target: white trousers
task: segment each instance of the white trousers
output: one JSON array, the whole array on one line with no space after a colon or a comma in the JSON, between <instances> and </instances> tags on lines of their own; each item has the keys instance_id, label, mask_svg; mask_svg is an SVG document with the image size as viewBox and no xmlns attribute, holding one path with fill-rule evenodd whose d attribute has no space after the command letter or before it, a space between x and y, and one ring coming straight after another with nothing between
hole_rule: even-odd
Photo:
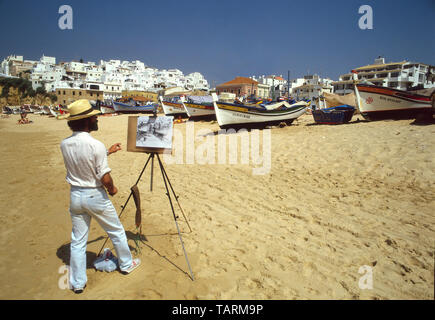
<instances>
[{"instance_id":1,"label":"white trousers","mask_svg":"<svg viewBox=\"0 0 435 320\"><path fill-rule=\"evenodd\" d=\"M70 285L76 288L83 288L87 282L86 267L86 250L90 224L92 217L95 218L102 228L106 231L112 242L116 251L121 271L124 271L130 267L133 261L131 253L129 248L125 231L118 217L115 209L103 187L97 188L86 188L71 186L70 201L70 211L72 223L70 266Z\"/></svg>"}]
</instances>

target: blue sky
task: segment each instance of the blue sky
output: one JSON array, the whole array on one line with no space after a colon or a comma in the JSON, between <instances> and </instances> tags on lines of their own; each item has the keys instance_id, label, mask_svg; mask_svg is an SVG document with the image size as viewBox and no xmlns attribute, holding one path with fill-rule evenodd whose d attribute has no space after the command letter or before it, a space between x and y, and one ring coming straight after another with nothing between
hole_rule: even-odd
<instances>
[{"instance_id":1,"label":"blue sky","mask_svg":"<svg viewBox=\"0 0 435 320\"><path fill-rule=\"evenodd\" d=\"M38 60L42 54L56 57L58 61L83 60L97 62L101 59L141 60L150 66L161 69L178 68L185 74L196 71L201 72L212 85L228 81L237 76L281 74L286 78L289 69L293 78L309 73L315 73L334 79L356 67L372 63L377 56L382 55L389 61L409 60L435 65L435 0L394 1L390 0L359 0L301 1L279 0L268 1L248 0L200 0L120 1L80 0L18 1L0 0L0 60L11 54L23 55L25 59ZM73 7L73 30L61 30L58 26L59 15L58 10L63 3ZM359 7L366 4L373 8L373 30L362 30L358 27Z\"/></svg>"}]
</instances>

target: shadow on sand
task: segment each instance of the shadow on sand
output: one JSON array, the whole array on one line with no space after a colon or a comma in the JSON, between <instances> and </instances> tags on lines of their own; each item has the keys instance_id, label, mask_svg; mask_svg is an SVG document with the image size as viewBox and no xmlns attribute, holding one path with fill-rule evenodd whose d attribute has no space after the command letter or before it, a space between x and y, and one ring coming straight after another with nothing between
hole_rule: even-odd
<instances>
[{"instance_id":1,"label":"shadow on sand","mask_svg":"<svg viewBox=\"0 0 435 320\"><path fill-rule=\"evenodd\" d=\"M126 235L128 240L132 240L137 241L138 245L142 244L153 251L157 253L159 257L163 258L165 260L170 264L191 278L188 272L184 271L182 268L177 265L164 255L147 243L148 240L146 235L139 235L130 231L126 231ZM70 242L60 246L56 252L57 257L66 265L70 265ZM97 253L95 252L86 251L86 259L87 263L86 269L94 269L93 263L97 257ZM93 240L87 242L88 245L92 243L97 242L101 240L105 240L107 238L105 236L101 236ZM165 234L148 235L148 237L158 236L173 235L178 235L178 233L167 233ZM130 250L138 253L138 249L129 245Z\"/></svg>"}]
</instances>

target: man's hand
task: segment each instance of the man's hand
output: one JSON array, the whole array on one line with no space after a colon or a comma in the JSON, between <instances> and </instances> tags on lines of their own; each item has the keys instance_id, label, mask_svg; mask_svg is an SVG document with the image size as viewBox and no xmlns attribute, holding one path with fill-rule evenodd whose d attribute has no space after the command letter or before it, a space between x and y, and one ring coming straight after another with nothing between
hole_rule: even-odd
<instances>
[{"instance_id":1,"label":"man's hand","mask_svg":"<svg viewBox=\"0 0 435 320\"><path fill-rule=\"evenodd\" d=\"M118 190L114 185L113 188L109 189L108 190L109 195L114 196L118 191Z\"/></svg>"},{"instance_id":2,"label":"man's hand","mask_svg":"<svg viewBox=\"0 0 435 320\"><path fill-rule=\"evenodd\" d=\"M115 144L111 146L108 150L108 155L109 155L118 151L121 150L121 143L115 143Z\"/></svg>"}]
</instances>

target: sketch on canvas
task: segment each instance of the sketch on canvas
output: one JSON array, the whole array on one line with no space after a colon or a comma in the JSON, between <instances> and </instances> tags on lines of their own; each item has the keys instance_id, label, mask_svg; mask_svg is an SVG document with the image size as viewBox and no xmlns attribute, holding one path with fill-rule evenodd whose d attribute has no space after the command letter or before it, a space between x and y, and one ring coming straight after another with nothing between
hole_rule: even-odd
<instances>
[{"instance_id":1,"label":"sketch on canvas","mask_svg":"<svg viewBox=\"0 0 435 320\"><path fill-rule=\"evenodd\" d=\"M157 117L141 116L137 118L137 124L136 147L143 147L161 149L172 149L173 122L173 117L161 116Z\"/></svg>"}]
</instances>

